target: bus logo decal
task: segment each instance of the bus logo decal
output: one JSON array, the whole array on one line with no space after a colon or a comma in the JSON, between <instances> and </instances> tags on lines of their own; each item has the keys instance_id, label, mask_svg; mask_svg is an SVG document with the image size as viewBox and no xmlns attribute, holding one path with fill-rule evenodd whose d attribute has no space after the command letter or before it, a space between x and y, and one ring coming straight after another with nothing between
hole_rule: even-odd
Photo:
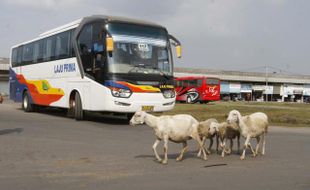
<instances>
[{"instance_id":1,"label":"bus logo decal","mask_svg":"<svg viewBox=\"0 0 310 190\"><path fill-rule=\"evenodd\" d=\"M63 64L55 65L54 68L54 73L60 73L75 72L76 70L75 65L74 63L71 63L67 64Z\"/></svg>"}]
</instances>

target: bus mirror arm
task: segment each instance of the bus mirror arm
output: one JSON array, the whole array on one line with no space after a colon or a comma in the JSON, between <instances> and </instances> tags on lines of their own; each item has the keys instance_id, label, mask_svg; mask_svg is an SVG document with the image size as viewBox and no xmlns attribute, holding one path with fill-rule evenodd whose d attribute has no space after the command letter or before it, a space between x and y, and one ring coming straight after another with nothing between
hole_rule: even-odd
<instances>
[{"instance_id":1,"label":"bus mirror arm","mask_svg":"<svg viewBox=\"0 0 310 190\"><path fill-rule=\"evenodd\" d=\"M177 58L181 58L182 56L182 49L181 44L179 40L173 36L169 34L169 40L173 41L170 43L173 44L175 46L176 50L176 54Z\"/></svg>"}]
</instances>

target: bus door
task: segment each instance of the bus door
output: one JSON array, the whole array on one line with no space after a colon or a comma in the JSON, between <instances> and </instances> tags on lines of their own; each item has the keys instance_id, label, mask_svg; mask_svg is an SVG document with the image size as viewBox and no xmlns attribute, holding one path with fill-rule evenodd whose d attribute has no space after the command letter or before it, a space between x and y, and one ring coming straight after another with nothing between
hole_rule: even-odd
<instances>
[{"instance_id":1,"label":"bus door","mask_svg":"<svg viewBox=\"0 0 310 190\"><path fill-rule=\"evenodd\" d=\"M91 24L85 25L78 37L79 53L81 57L83 69L86 76L102 84L104 77L104 73L106 66L107 55L106 51L105 40L106 34L104 30L104 25L101 23L95 23Z\"/></svg>"}]
</instances>

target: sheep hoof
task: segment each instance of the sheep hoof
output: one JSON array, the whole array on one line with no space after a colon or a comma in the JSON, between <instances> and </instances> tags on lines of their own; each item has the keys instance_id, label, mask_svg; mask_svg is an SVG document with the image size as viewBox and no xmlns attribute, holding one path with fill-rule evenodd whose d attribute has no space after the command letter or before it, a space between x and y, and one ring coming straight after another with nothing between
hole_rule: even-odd
<instances>
[{"instance_id":1,"label":"sheep hoof","mask_svg":"<svg viewBox=\"0 0 310 190\"><path fill-rule=\"evenodd\" d=\"M165 165L169 163L168 162L167 160L163 160L161 163Z\"/></svg>"},{"instance_id":2,"label":"sheep hoof","mask_svg":"<svg viewBox=\"0 0 310 190\"><path fill-rule=\"evenodd\" d=\"M161 163L162 161L162 159L157 159L157 161Z\"/></svg>"},{"instance_id":3,"label":"sheep hoof","mask_svg":"<svg viewBox=\"0 0 310 190\"><path fill-rule=\"evenodd\" d=\"M208 158L206 157L202 158L205 160L208 160Z\"/></svg>"},{"instance_id":4,"label":"sheep hoof","mask_svg":"<svg viewBox=\"0 0 310 190\"><path fill-rule=\"evenodd\" d=\"M182 157L178 157L177 159L176 157L176 161L178 161L178 162L183 160L183 158Z\"/></svg>"},{"instance_id":5,"label":"sheep hoof","mask_svg":"<svg viewBox=\"0 0 310 190\"><path fill-rule=\"evenodd\" d=\"M254 158L258 155L254 153L255 154L252 154L253 159Z\"/></svg>"},{"instance_id":6,"label":"sheep hoof","mask_svg":"<svg viewBox=\"0 0 310 190\"><path fill-rule=\"evenodd\" d=\"M201 153L199 152L197 155L197 157L201 157Z\"/></svg>"},{"instance_id":7,"label":"sheep hoof","mask_svg":"<svg viewBox=\"0 0 310 190\"><path fill-rule=\"evenodd\" d=\"M207 148L206 153L209 155L211 155L211 150L210 152Z\"/></svg>"},{"instance_id":8,"label":"sheep hoof","mask_svg":"<svg viewBox=\"0 0 310 190\"><path fill-rule=\"evenodd\" d=\"M240 160L244 160L245 158L245 156L241 156L240 159Z\"/></svg>"}]
</instances>

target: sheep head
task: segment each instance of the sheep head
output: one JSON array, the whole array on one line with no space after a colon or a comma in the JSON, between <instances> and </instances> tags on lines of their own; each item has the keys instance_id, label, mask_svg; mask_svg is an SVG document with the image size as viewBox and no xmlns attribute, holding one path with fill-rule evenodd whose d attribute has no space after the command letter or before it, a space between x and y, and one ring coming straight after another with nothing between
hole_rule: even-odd
<instances>
[{"instance_id":1,"label":"sheep head","mask_svg":"<svg viewBox=\"0 0 310 190\"><path fill-rule=\"evenodd\" d=\"M210 135L213 135L219 131L219 123L213 122L210 124L209 130L210 131L208 131Z\"/></svg>"},{"instance_id":2,"label":"sheep head","mask_svg":"<svg viewBox=\"0 0 310 190\"><path fill-rule=\"evenodd\" d=\"M130 121L130 125L133 126L140 125L138 124L143 124L145 122L146 112L142 111L137 111L133 116Z\"/></svg>"},{"instance_id":3,"label":"sheep head","mask_svg":"<svg viewBox=\"0 0 310 190\"><path fill-rule=\"evenodd\" d=\"M230 111L227 119L227 123L230 124L235 123L239 123L240 118L241 120L241 115L239 111L235 110L231 110L233 111Z\"/></svg>"}]
</instances>

